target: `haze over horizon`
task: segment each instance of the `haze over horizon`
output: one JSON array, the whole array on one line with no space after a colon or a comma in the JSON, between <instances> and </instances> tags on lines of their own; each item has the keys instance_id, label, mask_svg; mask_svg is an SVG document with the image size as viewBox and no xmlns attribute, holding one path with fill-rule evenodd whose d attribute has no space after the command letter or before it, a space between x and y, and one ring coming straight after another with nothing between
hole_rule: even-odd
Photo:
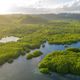
<instances>
[{"instance_id":1,"label":"haze over horizon","mask_svg":"<svg viewBox=\"0 0 80 80\"><path fill-rule=\"evenodd\" d=\"M18 13L33 14L38 14L41 13L39 14L44 13L80 13L80 0L12 0L14 1L10 0L0 0L0 14L9 14Z\"/></svg>"}]
</instances>

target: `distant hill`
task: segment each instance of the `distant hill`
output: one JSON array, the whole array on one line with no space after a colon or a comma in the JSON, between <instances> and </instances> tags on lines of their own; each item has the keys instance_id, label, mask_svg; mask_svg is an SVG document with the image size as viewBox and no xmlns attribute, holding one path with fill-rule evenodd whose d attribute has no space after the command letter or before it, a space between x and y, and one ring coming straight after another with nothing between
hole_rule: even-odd
<instances>
[{"instance_id":1,"label":"distant hill","mask_svg":"<svg viewBox=\"0 0 80 80\"><path fill-rule=\"evenodd\" d=\"M37 15L45 19L50 20L80 20L80 14L70 13L62 13L58 14L45 14Z\"/></svg>"},{"instance_id":2,"label":"distant hill","mask_svg":"<svg viewBox=\"0 0 80 80\"><path fill-rule=\"evenodd\" d=\"M0 15L0 24L8 24L13 23L17 24L15 23L28 24L39 24L46 23L51 20L80 20L80 14L70 14L66 13L63 13L59 14L34 14L36 15L32 14L28 15L26 14L22 15L24 14L20 14L6 15Z\"/></svg>"},{"instance_id":3,"label":"distant hill","mask_svg":"<svg viewBox=\"0 0 80 80\"><path fill-rule=\"evenodd\" d=\"M31 24L32 22L32 24L45 23L47 22L47 20L41 17L37 16L30 15L28 16L24 16L24 17L21 21L21 22L27 24L25 23Z\"/></svg>"},{"instance_id":4,"label":"distant hill","mask_svg":"<svg viewBox=\"0 0 80 80\"><path fill-rule=\"evenodd\" d=\"M12 23L16 23L29 24L36 24L43 23L47 22L47 20L42 18L42 17L30 15L25 15L19 14L13 15L15 14L11 15L0 15L0 24L2 24L7 23L5 24Z\"/></svg>"}]
</instances>

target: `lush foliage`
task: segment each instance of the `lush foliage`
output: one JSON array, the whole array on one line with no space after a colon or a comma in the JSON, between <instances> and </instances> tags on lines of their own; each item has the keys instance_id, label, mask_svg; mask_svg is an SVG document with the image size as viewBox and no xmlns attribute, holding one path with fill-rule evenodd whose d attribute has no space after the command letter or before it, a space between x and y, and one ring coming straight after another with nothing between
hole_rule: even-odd
<instances>
[{"instance_id":1,"label":"lush foliage","mask_svg":"<svg viewBox=\"0 0 80 80\"><path fill-rule=\"evenodd\" d=\"M42 55L43 53L41 51L37 50L33 52L33 57L37 57Z\"/></svg>"},{"instance_id":2,"label":"lush foliage","mask_svg":"<svg viewBox=\"0 0 80 80\"><path fill-rule=\"evenodd\" d=\"M21 39L17 42L10 42L5 44L1 43L0 44L0 64L2 64L10 60L14 60L13 59L18 57L20 55L24 55L26 53L30 52L31 49L39 48L41 44L47 40L48 41L52 44L52 43L61 44L61 43L64 44L68 44L66 43L71 44L69 43L80 41L80 22L78 21L51 21L46 20L39 17L26 15L8 15L4 16L0 16L0 38L2 38L8 36L13 36L18 37Z\"/></svg>"},{"instance_id":3,"label":"lush foliage","mask_svg":"<svg viewBox=\"0 0 80 80\"><path fill-rule=\"evenodd\" d=\"M26 57L28 58L26 59L32 59L33 57L33 55L29 53L28 53Z\"/></svg>"},{"instance_id":4,"label":"lush foliage","mask_svg":"<svg viewBox=\"0 0 80 80\"><path fill-rule=\"evenodd\" d=\"M79 52L80 52L80 49L78 48L68 48L67 51Z\"/></svg>"},{"instance_id":5,"label":"lush foliage","mask_svg":"<svg viewBox=\"0 0 80 80\"><path fill-rule=\"evenodd\" d=\"M41 51L37 50L36 50L32 53L28 53L27 55L27 59L30 59L41 56L43 53Z\"/></svg>"},{"instance_id":6,"label":"lush foliage","mask_svg":"<svg viewBox=\"0 0 80 80\"><path fill-rule=\"evenodd\" d=\"M44 74L49 74L49 69L47 68L42 68L41 67L40 72Z\"/></svg>"},{"instance_id":7,"label":"lush foliage","mask_svg":"<svg viewBox=\"0 0 80 80\"><path fill-rule=\"evenodd\" d=\"M49 73L52 72L56 72L62 74L66 74L70 73L73 74L80 75L80 51L76 52L76 50L75 52L76 48L73 49L72 48L62 51L56 51L52 53L47 55L39 64L39 66L40 72L45 73L45 70L42 69L47 69ZM76 49L79 50L80 50L80 49Z\"/></svg>"}]
</instances>

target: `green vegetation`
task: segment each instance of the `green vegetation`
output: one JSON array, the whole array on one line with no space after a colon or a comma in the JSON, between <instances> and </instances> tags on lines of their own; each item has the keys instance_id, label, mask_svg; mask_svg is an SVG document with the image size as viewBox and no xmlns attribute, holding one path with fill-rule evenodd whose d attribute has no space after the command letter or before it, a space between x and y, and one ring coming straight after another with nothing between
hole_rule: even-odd
<instances>
[{"instance_id":1,"label":"green vegetation","mask_svg":"<svg viewBox=\"0 0 80 80\"><path fill-rule=\"evenodd\" d=\"M28 60L33 58L33 55L29 53L28 52L27 57Z\"/></svg>"},{"instance_id":2,"label":"green vegetation","mask_svg":"<svg viewBox=\"0 0 80 80\"><path fill-rule=\"evenodd\" d=\"M18 57L20 56L18 55L25 55L25 53L29 53L31 49L35 49L40 47L40 45L46 41L49 41L49 43L54 44L52 43L59 44L70 44L74 42L80 41L80 22L78 21L58 21L60 20L54 21L50 21L49 19L49 21L42 18L30 15L3 15L5 16L0 16L0 39L7 36L13 36L18 37L21 39L17 42L11 42L4 44L5 43L0 43L0 64L2 64L9 61L9 60L13 60Z\"/></svg>"},{"instance_id":3,"label":"green vegetation","mask_svg":"<svg viewBox=\"0 0 80 80\"><path fill-rule=\"evenodd\" d=\"M43 53L41 51L37 50L33 52L33 57L38 57L42 55Z\"/></svg>"},{"instance_id":4,"label":"green vegetation","mask_svg":"<svg viewBox=\"0 0 80 80\"><path fill-rule=\"evenodd\" d=\"M44 59L39 63L39 66L40 72L45 73L46 72L47 74L46 69L48 72L48 73L52 72L56 72L61 74L65 74L72 73L70 74L80 75L80 51L76 52L76 50L75 52L76 48L72 48L62 51L56 51L50 54L46 55ZM76 49L79 50L80 50L80 49Z\"/></svg>"},{"instance_id":5,"label":"green vegetation","mask_svg":"<svg viewBox=\"0 0 80 80\"><path fill-rule=\"evenodd\" d=\"M13 59L9 59L8 63L12 63L13 61Z\"/></svg>"},{"instance_id":6,"label":"green vegetation","mask_svg":"<svg viewBox=\"0 0 80 80\"><path fill-rule=\"evenodd\" d=\"M44 74L49 74L49 72L48 68L42 68L41 67L40 72Z\"/></svg>"},{"instance_id":7,"label":"green vegetation","mask_svg":"<svg viewBox=\"0 0 80 80\"><path fill-rule=\"evenodd\" d=\"M30 59L41 56L43 53L41 51L37 50L36 50L32 53L28 53L27 55L27 59Z\"/></svg>"},{"instance_id":8,"label":"green vegetation","mask_svg":"<svg viewBox=\"0 0 80 80\"><path fill-rule=\"evenodd\" d=\"M67 51L79 52L80 52L80 49L78 48L68 48Z\"/></svg>"}]
</instances>

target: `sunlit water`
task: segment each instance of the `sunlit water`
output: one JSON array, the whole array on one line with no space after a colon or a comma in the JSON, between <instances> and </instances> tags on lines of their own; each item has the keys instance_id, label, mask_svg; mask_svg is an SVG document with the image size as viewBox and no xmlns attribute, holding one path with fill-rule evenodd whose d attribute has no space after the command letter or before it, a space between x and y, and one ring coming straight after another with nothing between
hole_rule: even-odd
<instances>
[{"instance_id":1,"label":"sunlit water","mask_svg":"<svg viewBox=\"0 0 80 80\"><path fill-rule=\"evenodd\" d=\"M1 39L0 38L0 43L5 43L12 42L16 42L20 39L17 37L12 36L8 37L5 37Z\"/></svg>"},{"instance_id":2,"label":"sunlit water","mask_svg":"<svg viewBox=\"0 0 80 80\"><path fill-rule=\"evenodd\" d=\"M18 59L14 60L15 61L11 64L7 63L1 66L0 69L0 80L80 80L80 77L78 76L68 75L70 74L66 75L63 76L56 73L54 73L51 75L45 75L41 74L38 70L38 64L41 59L47 54L53 51L58 50L64 50L65 49L65 45L57 45L53 44L53 45L48 44L48 42L47 42L43 44L46 46L44 47L43 48L41 44L40 51L42 51L44 54L43 55L37 58L35 58L31 60L26 60L25 56L20 56ZM80 42L76 43L70 45L67 45L68 49L70 47L75 47L80 48Z\"/></svg>"}]
</instances>

